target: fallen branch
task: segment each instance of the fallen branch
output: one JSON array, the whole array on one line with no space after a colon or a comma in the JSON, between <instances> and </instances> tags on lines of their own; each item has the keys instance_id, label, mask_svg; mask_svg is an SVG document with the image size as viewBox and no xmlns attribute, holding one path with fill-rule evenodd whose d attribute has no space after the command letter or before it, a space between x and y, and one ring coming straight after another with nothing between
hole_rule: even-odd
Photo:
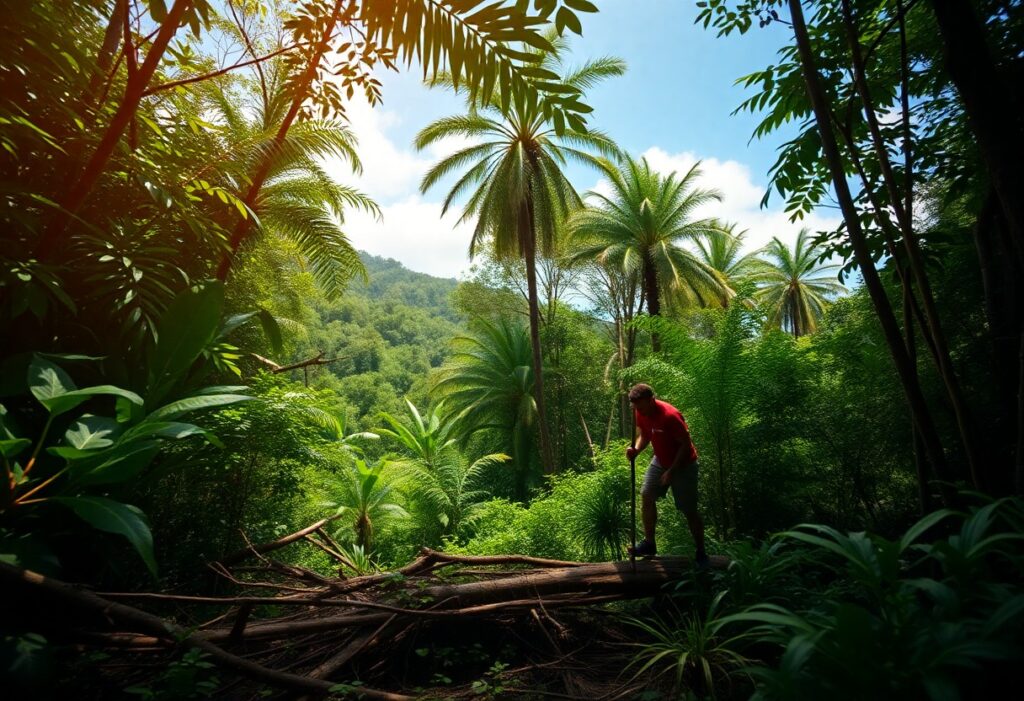
<instances>
[{"instance_id":1,"label":"fallen branch","mask_svg":"<svg viewBox=\"0 0 1024 701\"><path fill-rule=\"evenodd\" d=\"M218 561L224 565L232 564L254 555L261 555L285 546L298 540L342 516L339 513L305 528L274 541L241 549L223 557Z\"/></svg>"},{"instance_id":2,"label":"fallen branch","mask_svg":"<svg viewBox=\"0 0 1024 701\"><path fill-rule=\"evenodd\" d=\"M298 369L314 366L325 365L340 361L348 358L350 356L341 356L333 358L324 358L324 352L322 351L317 355L311 358L284 366L280 365L269 359L254 353L250 353L251 356L270 369L271 373L276 374Z\"/></svg>"},{"instance_id":3,"label":"fallen branch","mask_svg":"<svg viewBox=\"0 0 1024 701\"><path fill-rule=\"evenodd\" d=\"M49 577L0 562L0 578L10 587L28 587L34 592L56 603L96 614L117 622L124 623L164 641L199 648L208 654L213 661L248 678L288 690L326 695L330 693L335 684L299 675L276 671L228 652L206 639L170 622L138 609L106 600L94 594ZM409 696L360 687L359 692L366 698L387 701L411 701Z\"/></svg>"}]
</instances>

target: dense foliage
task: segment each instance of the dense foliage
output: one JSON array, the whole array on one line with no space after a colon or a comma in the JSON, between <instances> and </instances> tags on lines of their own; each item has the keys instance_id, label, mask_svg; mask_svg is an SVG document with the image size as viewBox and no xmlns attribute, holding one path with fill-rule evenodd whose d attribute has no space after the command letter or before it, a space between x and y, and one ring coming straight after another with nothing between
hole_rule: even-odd
<instances>
[{"instance_id":1,"label":"dense foliage","mask_svg":"<svg viewBox=\"0 0 1024 701\"><path fill-rule=\"evenodd\" d=\"M1023 110L1016 109L1024 19L1019 3L879 0L699 1L701 24L724 35L782 22L794 32L776 64L741 79L753 93L739 108L763 114L756 137L795 123L797 136L783 145L770 182L796 220L834 197L844 218L839 227L749 251L736 225L696 214L719 194L702 186L700 164L685 173L662 173L619 149L583 101L586 90L627 70L614 56L569 65L567 38L596 7L584 0L518 2L109 0L3 4L11 38L0 49L0 453L0 565L28 582L33 571L98 588L206 593L245 584L212 575L206 564L321 521L317 549L288 546L273 565L317 577L362 575L402 566L424 546L465 554L524 554L579 562L622 559L630 539L630 474L623 452L634 436L627 386L645 381L685 414L700 454L700 498L714 552L730 553L728 569L686 578L652 608L627 607L633 673L644 676L648 697L864 698L909 696L942 699L998 693L1022 651L1021 553L1024 425L1021 421ZM375 106L381 97L376 71L414 62L434 89L452 89L466 100L465 113L424 125L415 142L420 149L452 135L477 139L430 169L423 190L457 174L446 201L473 220L474 275L462 281L438 279L356 251L346 235L345 213L381 211L361 190L336 183L323 165L330 156L359 171L359 144L344 121L345 103L359 90ZM52 687L46 664L73 650L74 627L22 613L0 623L5 664L18 692ZM210 698L223 687L205 657L193 649L129 692L151 698ZM689 556L694 545L680 515L665 502L659 526L661 552ZM579 194L565 172L572 161L596 167L610 181L610 191ZM503 662L473 692L497 697Z\"/></svg>"}]
</instances>

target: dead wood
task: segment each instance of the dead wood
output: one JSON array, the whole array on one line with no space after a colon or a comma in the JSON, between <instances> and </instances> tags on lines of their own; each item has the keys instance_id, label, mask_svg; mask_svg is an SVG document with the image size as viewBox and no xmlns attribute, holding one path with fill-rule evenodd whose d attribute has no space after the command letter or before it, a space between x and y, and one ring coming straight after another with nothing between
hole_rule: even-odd
<instances>
[{"instance_id":1,"label":"dead wood","mask_svg":"<svg viewBox=\"0 0 1024 701\"><path fill-rule=\"evenodd\" d=\"M298 362L283 366L267 358L261 356L254 353L250 353L251 356L269 369L271 373L276 374L285 372L296 369L300 369L315 366L324 365L340 361L348 358L348 356L337 357L333 358L324 358L324 352L322 351L315 356Z\"/></svg>"},{"instance_id":2,"label":"dead wood","mask_svg":"<svg viewBox=\"0 0 1024 701\"><path fill-rule=\"evenodd\" d=\"M274 541L244 548L220 558L219 562L224 565L229 565L255 555L260 555L283 547L298 540L340 517L340 515L333 515L301 530Z\"/></svg>"},{"instance_id":3,"label":"dead wood","mask_svg":"<svg viewBox=\"0 0 1024 701\"><path fill-rule=\"evenodd\" d=\"M66 627L65 637L121 656L111 664L124 671L133 659L152 667L153 655L165 657L183 646L201 648L213 663L238 675L225 686L240 698L254 696L262 683L283 689L295 696L324 696L339 679L363 679L373 687L358 686L358 693L369 699L406 699L400 689L424 685L430 660L417 661L413 648L430 649L442 638L462 646L468 638L505 638L523 651L517 661L528 663L515 675L516 689L539 684L538 696L569 698L587 693L579 672L594 662L562 649L594 649L593 633L618 624L611 614L599 619L590 613L608 613L597 607L607 602L657 596L666 584L681 578L693 565L686 557L636 562L635 573L628 562L583 563L515 555L487 556L454 555L424 548L416 559L398 570L347 579L327 577L307 569L269 559L264 555L294 542L306 542L328 552L342 550L323 531L326 519L285 537L231 554L209 566L243 592L234 596L200 596L150 592L94 592L0 563L0 583L30 588L42 610L31 615L43 620L54 610L77 611L71 626L62 615L53 616L52 628ZM129 600L174 611L179 623L120 602ZM603 633L597 654L622 649L620 640ZM603 682L610 698L625 689L620 680L605 675ZM461 689L446 687L444 696L472 697L467 676ZM257 565L226 566L247 557L258 558ZM209 606L222 607L223 613L210 621ZM268 616L268 606L287 610L285 615ZM572 660L554 667L544 666L552 658ZM728 560L712 557L712 567L723 568ZM408 680L409 668L418 666L420 676ZM245 595L247 588L267 595ZM589 621L580 632L580 620Z\"/></svg>"}]
</instances>

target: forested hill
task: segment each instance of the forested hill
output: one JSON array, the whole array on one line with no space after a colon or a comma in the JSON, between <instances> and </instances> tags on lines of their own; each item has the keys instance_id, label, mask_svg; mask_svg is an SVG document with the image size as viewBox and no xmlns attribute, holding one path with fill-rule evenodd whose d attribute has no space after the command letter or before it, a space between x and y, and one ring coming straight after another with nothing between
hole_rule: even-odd
<instances>
[{"instance_id":1,"label":"forested hill","mask_svg":"<svg viewBox=\"0 0 1024 701\"><path fill-rule=\"evenodd\" d=\"M451 304L450 294L458 284L454 278L441 278L410 270L394 259L378 257L360 250L359 255L366 269L369 279L367 285L358 280L352 283L349 292L354 295L380 300L394 300L411 307L420 308L454 322L458 321L458 316Z\"/></svg>"},{"instance_id":2,"label":"forested hill","mask_svg":"<svg viewBox=\"0 0 1024 701\"><path fill-rule=\"evenodd\" d=\"M449 354L450 341L462 328L450 297L458 282L408 270L399 262L359 252L369 278L365 284L358 279L352 281L344 294L333 301L318 295L309 300L302 319L305 330L295 338L284 361L291 363L323 353L328 358L340 358L336 363L291 373L296 380L308 380L311 387L332 389L345 401L349 420L356 426L374 426L380 411L403 412L405 397L426 404L426 383L431 369L438 367Z\"/></svg>"}]
</instances>

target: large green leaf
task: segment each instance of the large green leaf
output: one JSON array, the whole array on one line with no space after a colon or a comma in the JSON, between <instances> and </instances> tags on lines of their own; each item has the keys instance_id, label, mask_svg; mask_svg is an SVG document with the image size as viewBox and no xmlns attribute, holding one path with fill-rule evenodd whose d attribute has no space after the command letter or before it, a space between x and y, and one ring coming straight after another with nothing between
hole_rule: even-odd
<instances>
[{"instance_id":1,"label":"large green leaf","mask_svg":"<svg viewBox=\"0 0 1024 701\"><path fill-rule=\"evenodd\" d=\"M258 313L259 319L265 335L269 342L274 353L278 354L282 353L283 343L282 333L276 320L271 313L264 309L260 309Z\"/></svg>"},{"instance_id":2,"label":"large green leaf","mask_svg":"<svg viewBox=\"0 0 1024 701\"><path fill-rule=\"evenodd\" d=\"M152 535L145 516L139 508L103 497L89 496L57 497L52 500L72 510L75 514L98 530L123 535L135 548L152 574L156 576L157 569L153 551Z\"/></svg>"},{"instance_id":3,"label":"large green leaf","mask_svg":"<svg viewBox=\"0 0 1024 701\"><path fill-rule=\"evenodd\" d=\"M57 365L39 356L35 356L28 370L28 384L33 395L49 412L52 418L74 408L86 400L99 395L108 395L121 397L141 406L143 399L133 392L110 385L102 385L78 389L69 376Z\"/></svg>"},{"instance_id":4,"label":"large green leaf","mask_svg":"<svg viewBox=\"0 0 1024 701\"><path fill-rule=\"evenodd\" d=\"M194 290L187 290L176 297L161 317L157 325L157 342L149 364L150 375L147 396L150 402L158 403L175 385L217 333L223 306L223 284L218 281L211 281Z\"/></svg>"},{"instance_id":5,"label":"large green leaf","mask_svg":"<svg viewBox=\"0 0 1024 701\"><path fill-rule=\"evenodd\" d=\"M146 421L134 427L125 434L126 439L132 439L151 436L161 438L180 439L196 435L211 436L207 431L193 424L168 421Z\"/></svg>"},{"instance_id":6,"label":"large green leaf","mask_svg":"<svg viewBox=\"0 0 1024 701\"><path fill-rule=\"evenodd\" d=\"M250 401L254 397L234 394L222 394L218 395L203 395L190 397L173 402L158 409L148 416L149 421L167 421L178 417L188 412L215 407L228 405L245 401Z\"/></svg>"},{"instance_id":7,"label":"large green leaf","mask_svg":"<svg viewBox=\"0 0 1024 701\"><path fill-rule=\"evenodd\" d=\"M143 399L134 392L110 385L100 385L72 391L63 395L40 401L49 411L52 416L60 415L76 407L80 404L96 396L107 395L121 397L138 406L143 405Z\"/></svg>"},{"instance_id":8,"label":"large green leaf","mask_svg":"<svg viewBox=\"0 0 1024 701\"><path fill-rule=\"evenodd\" d=\"M61 396L78 388L68 375L58 365L35 355L28 369L28 382L30 390L34 397L42 403Z\"/></svg>"},{"instance_id":9,"label":"large green leaf","mask_svg":"<svg viewBox=\"0 0 1024 701\"><path fill-rule=\"evenodd\" d=\"M80 417L65 433L65 440L76 449L83 451L95 450L113 445L113 439L119 431L120 427L116 420L110 418L86 414Z\"/></svg>"},{"instance_id":10,"label":"large green leaf","mask_svg":"<svg viewBox=\"0 0 1024 701\"><path fill-rule=\"evenodd\" d=\"M31 445L31 440L24 438L19 438L10 430L8 417L6 408L0 403L0 454L5 458L13 457Z\"/></svg>"},{"instance_id":11,"label":"large green leaf","mask_svg":"<svg viewBox=\"0 0 1024 701\"><path fill-rule=\"evenodd\" d=\"M124 482L134 477L150 463L159 451L160 443L154 439L130 444L129 446L111 451L106 451L101 455L78 460L71 463L71 477L79 485L110 484Z\"/></svg>"}]
</instances>

